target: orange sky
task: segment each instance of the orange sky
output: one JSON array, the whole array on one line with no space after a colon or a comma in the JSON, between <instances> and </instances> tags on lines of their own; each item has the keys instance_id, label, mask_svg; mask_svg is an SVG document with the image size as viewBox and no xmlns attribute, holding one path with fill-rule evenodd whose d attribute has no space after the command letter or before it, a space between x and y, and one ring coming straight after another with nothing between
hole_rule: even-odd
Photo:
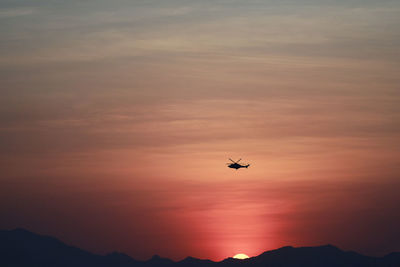
<instances>
[{"instance_id":1,"label":"orange sky","mask_svg":"<svg viewBox=\"0 0 400 267\"><path fill-rule=\"evenodd\" d=\"M192 256L217 260L240 253L251 256L285 245L305 246L331 243L340 247L378 256L400 249L398 195L400 168L400 99L399 90L400 4L395 1L316 1L179 1L72 1L56 3L22 1L5 1L0 4L0 77L1 81L0 116L0 228L23 227L36 232L55 236L70 244L99 253L119 250L139 259L146 259L155 254L176 259ZM249 168L236 171L225 167L229 157L251 163Z\"/></svg>"}]
</instances>

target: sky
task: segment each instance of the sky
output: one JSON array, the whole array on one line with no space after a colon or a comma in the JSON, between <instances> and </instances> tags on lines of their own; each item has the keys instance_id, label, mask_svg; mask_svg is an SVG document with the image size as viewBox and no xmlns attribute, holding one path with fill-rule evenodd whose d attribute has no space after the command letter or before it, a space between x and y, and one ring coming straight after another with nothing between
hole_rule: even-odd
<instances>
[{"instance_id":1,"label":"sky","mask_svg":"<svg viewBox=\"0 0 400 267\"><path fill-rule=\"evenodd\" d=\"M219 260L241 253L251 256L283 246L312 246L328 244L369 255L380 256L393 251L400 251L400 75L400 1L340 0L332 1L300 0L167 0L84 0L56 1L0 0L0 229L22 227L37 233L54 236L69 244L102 254L118 250L143 261L156 254L176 260L189 256ZM229 158L251 164L248 169L233 170L226 167Z\"/></svg>"}]
</instances>

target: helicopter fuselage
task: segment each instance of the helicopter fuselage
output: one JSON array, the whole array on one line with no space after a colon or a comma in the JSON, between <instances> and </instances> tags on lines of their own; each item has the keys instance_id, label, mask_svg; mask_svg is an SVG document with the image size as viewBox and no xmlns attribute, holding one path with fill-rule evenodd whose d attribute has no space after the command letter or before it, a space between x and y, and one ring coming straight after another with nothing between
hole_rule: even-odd
<instances>
[{"instance_id":1,"label":"helicopter fuselage","mask_svg":"<svg viewBox=\"0 0 400 267\"><path fill-rule=\"evenodd\" d=\"M233 163L227 166L230 168L232 168L238 170L236 169L243 168L248 168L249 164L247 165L242 165L237 163Z\"/></svg>"}]
</instances>

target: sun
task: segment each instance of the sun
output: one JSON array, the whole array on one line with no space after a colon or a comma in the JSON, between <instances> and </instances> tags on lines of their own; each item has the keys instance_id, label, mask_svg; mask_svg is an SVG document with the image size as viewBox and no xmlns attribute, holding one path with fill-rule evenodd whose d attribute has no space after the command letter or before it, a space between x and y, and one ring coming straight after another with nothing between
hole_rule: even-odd
<instances>
[{"instance_id":1,"label":"sun","mask_svg":"<svg viewBox=\"0 0 400 267\"><path fill-rule=\"evenodd\" d=\"M235 259L245 259L249 258L249 256L245 254L241 253L240 254L236 254L236 255L232 257Z\"/></svg>"}]
</instances>

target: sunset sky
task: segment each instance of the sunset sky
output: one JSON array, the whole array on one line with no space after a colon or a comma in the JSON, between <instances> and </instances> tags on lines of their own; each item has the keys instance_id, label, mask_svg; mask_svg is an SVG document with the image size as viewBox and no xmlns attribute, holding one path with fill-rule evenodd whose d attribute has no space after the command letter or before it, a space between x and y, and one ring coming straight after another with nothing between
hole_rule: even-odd
<instances>
[{"instance_id":1,"label":"sunset sky","mask_svg":"<svg viewBox=\"0 0 400 267\"><path fill-rule=\"evenodd\" d=\"M310 246L328 244L370 255L380 256L400 248L400 0L245 0L78 0L0 0L0 230L22 227L34 232L54 236L69 244L97 253L122 252L142 261L156 254L178 260L189 256L219 260L241 253L251 256L283 246ZM249 168L236 170L227 168L228 158L252 164Z\"/></svg>"}]
</instances>

